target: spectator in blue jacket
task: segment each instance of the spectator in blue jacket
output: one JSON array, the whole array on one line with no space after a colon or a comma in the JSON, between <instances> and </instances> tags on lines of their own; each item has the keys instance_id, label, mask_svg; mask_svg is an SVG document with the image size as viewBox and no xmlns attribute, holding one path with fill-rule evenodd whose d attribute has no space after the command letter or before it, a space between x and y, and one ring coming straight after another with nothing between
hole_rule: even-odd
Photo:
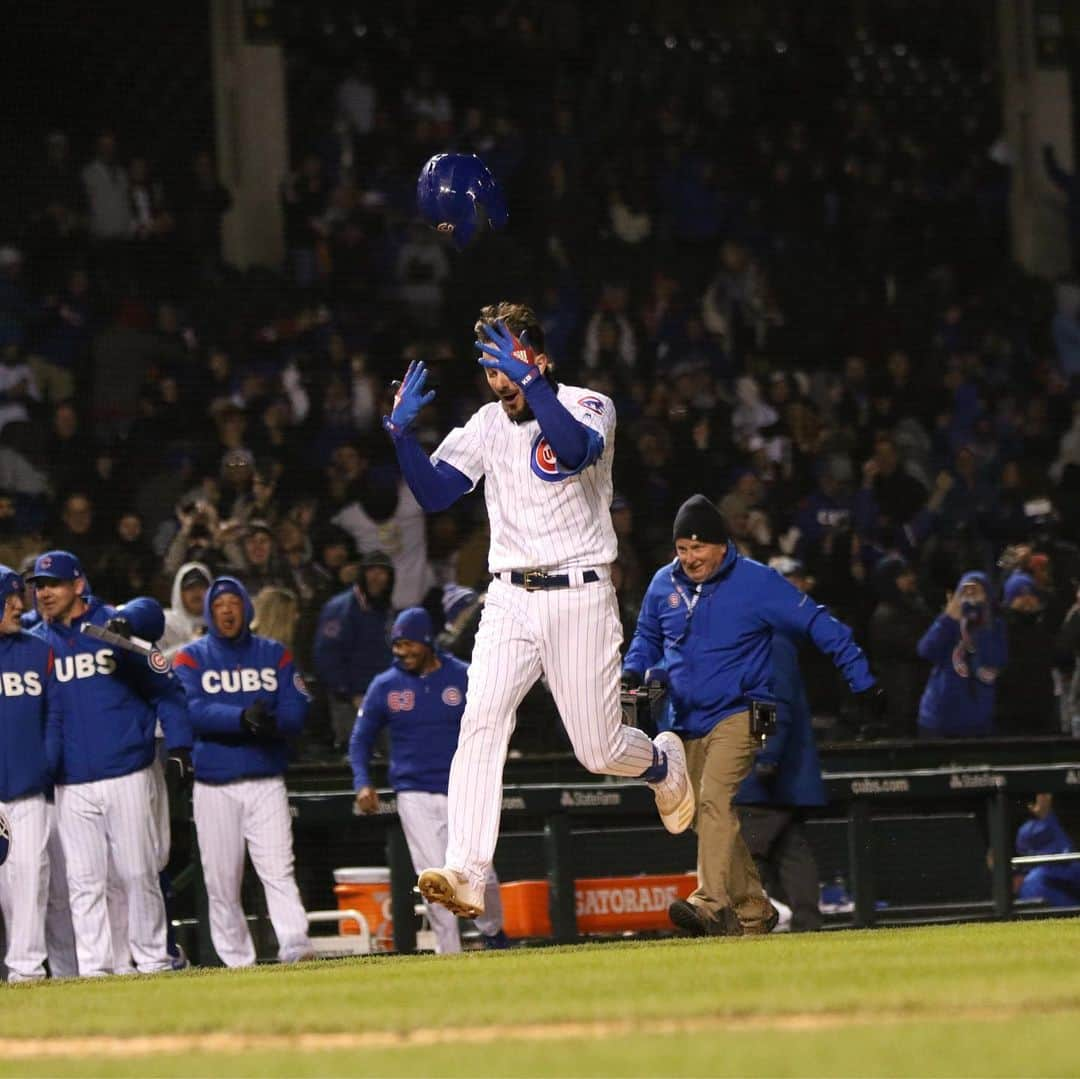
<instances>
[{"instance_id":1,"label":"spectator in blue jacket","mask_svg":"<svg viewBox=\"0 0 1080 1079\"><path fill-rule=\"evenodd\" d=\"M776 728L755 758L753 769L740 786L736 798L743 837L769 893L783 899L792 909L791 931L812 931L821 928L818 868L804 828L804 807L825 805L826 795L812 727L811 711L798 665L798 641L784 632L774 632L772 639L773 686L777 707ZM801 563L784 557L769 563L804 594L814 583L805 575Z\"/></svg>"},{"instance_id":2,"label":"spectator in blue jacket","mask_svg":"<svg viewBox=\"0 0 1080 1079\"><path fill-rule=\"evenodd\" d=\"M390 664L392 655L387 634L393 619L390 602L394 581L393 563L387 554L374 550L361 559L359 580L350 588L336 595L325 604L319 617L313 650L313 660L318 677L327 692L335 747L344 751L347 747L356 714L362 705L364 694L373 678Z\"/></svg>"},{"instance_id":3,"label":"spectator in blue jacket","mask_svg":"<svg viewBox=\"0 0 1080 1079\"><path fill-rule=\"evenodd\" d=\"M456 750L467 689L468 665L435 647L431 617L422 607L404 609L394 622L391 633L394 663L370 683L349 742L357 809L365 815L378 812L379 797L370 779L369 765L374 744L383 729L390 729L389 782L396 795L396 807L417 874L426 866L444 864L448 834L448 786L451 761ZM500 886L493 868L489 867L484 892L484 914L476 919L486 947L505 947ZM427 905L438 954L460 952L459 919L440 904Z\"/></svg>"},{"instance_id":4,"label":"spectator in blue jacket","mask_svg":"<svg viewBox=\"0 0 1080 1079\"><path fill-rule=\"evenodd\" d=\"M52 654L48 644L20 628L20 617L24 609L24 585L20 574L0 564L0 788L0 810L11 824L12 842L9 857L0 868L0 908L6 932L5 964L9 983L43 979L46 959L45 926L49 881L47 789L49 785L45 753L45 722Z\"/></svg>"},{"instance_id":5,"label":"spectator in blue jacket","mask_svg":"<svg viewBox=\"0 0 1080 1079\"><path fill-rule=\"evenodd\" d=\"M919 707L918 728L921 737L977 737L993 735L997 678L1008 658L1005 627L992 608L986 575L979 571L963 574L941 613L916 645L918 654L933 665Z\"/></svg>"},{"instance_id":6,"label":"spectator in blue jacket","mask_svg":"<svg viewBox=\"0 0 1080 1079\"><path fill-rule=\"evenodd\" d=\"M743 838L732 802L739 785L750 771L760 742L750 729L750 704L776 705L773 641L777 633L811 641L829 657L868 708L879 709L883 697L849 629L774 571L737 553L723 516L704 495L694 495L680 507L672 529L676 558L656 572L645 595L634 638L624 661L624 684L639 684L646 669L663 664L669 672L674 729L686 743L688 769L698 795L698 887L687 901L676 901L668 911L675 924L695 935L734 935L769 932L775 925L777 915L765 895L757 871Z\"/></svg>"},{"instance_id":7,"label":"spectator in blue jacket","mask_svg":"<svg viewBox=\"0 0 1080 1079\"><path fill-rule=\"evenodd\" d=\"M1053 810L1052 794L1040 792L1028 806L1031 817L1019 828L1016 839L1017 855L1024 856L1072 853L1076 848ZM1072 906L1080 904L1080 861L1039 865L1027 871L1019 885L1017 893L1019 899L1041 900L1052 906Z\"/></svg>"},{"instance_id":8,"label":"spectator in blue jacket","mask_svg":"<svg viewBox=\"0 0 1080 1079\"><path fill-rule=\"evenodd\" d=\"M183 690L158 652L149 658L117 649L81 632L84 625L101 626L156 641L165 627L162 609L156 601L141 596L118 610L89 595L79 560L69 551L53 550L38 557L29 576L43 620L32 632L51 646L54 656L48 693L56 693L55 707L50 705L46 730L46 759L55 782L58 826L65 857L80 976L102 976L113 972L113 948L106 908L107 877L114 871L127 898L130 952L137 969L144 973L172 969L167 949L166 915L158 877L159 838L155 820L155 784L151 767L155 754L155 726L159 718L171 751L191 745Z\"/></svg>"},{"instance_id":9,"label":"spectator in blue jacket","mask_svg":"<svg viewBox=\"0 0 1080 1079\"><path fill-rule=\"evenodd\" d=\"M250 632L254 606L242 583L226 575L213 581L205 597L204 615L209 634L186 645L175 656L172 664L186 692L194 736L194 816L208 899L211 940L220 959L228 967L253 966L257 957L241 903L245 848L262 883L282 962L295 962L312 956L307 918L295 880L291 821L284 778L290 741L299 737L310 701L289 649L278 642Z\"/></svg>"}]
</instances>

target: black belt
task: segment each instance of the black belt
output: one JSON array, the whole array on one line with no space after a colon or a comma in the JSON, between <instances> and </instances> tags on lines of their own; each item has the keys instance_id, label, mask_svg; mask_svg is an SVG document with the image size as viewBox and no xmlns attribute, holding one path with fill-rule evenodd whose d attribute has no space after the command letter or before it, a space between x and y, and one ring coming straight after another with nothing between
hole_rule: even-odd
<instances>
[{"instance_id":1,"label":"black belt","mask_svg":"<svg viewBox=\"0 0 1080 1079\"><path fill-rule=\"evenodd\" d=\"M571 587L571 580L568 574L550 574L541 570L503 572L498 574L499 578L517 586L522 587L527 591L563 589ZM592 569L581 572L581 583L585 584L595 582L601 579L598 572Z\"/></svg>"}]
</instances>

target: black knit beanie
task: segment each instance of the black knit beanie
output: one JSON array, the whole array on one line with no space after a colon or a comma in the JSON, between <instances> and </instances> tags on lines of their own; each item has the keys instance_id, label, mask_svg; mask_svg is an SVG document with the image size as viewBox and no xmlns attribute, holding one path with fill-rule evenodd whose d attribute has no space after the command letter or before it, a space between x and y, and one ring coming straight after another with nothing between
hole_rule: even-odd
<instances>
[{"instance_id":1,"label":"black knit beanie","mask_svg":"<svg viewBox=\"0 0 1080 1079\"><path fill-rule=\"evenodd\" d=\"M725 518L711 501L703 495L697 494L686 500L679 509L676 515L673 528L673 541L688 539L706 543L723 544L728 541L729 533Z\"/></svg>"}]
</instances>

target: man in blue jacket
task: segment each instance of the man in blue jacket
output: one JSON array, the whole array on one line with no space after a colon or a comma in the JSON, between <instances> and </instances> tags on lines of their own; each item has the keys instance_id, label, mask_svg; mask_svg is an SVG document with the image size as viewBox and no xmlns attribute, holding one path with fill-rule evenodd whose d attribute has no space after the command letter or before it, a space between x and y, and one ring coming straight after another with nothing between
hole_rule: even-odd
<instances>
[{"instance_id":1,"label":"man in blue jacket","mask_svg":"<svg viewBox=\"0 0 1080 1079\"><path fill-rule=\"evenodd\" d=\"M770 895L777 891L792 909L791 931L814 931L821 927L818 868L803 825L803 807L825 805L826 795L812 727L812 716L798 663L798 642L784 632L773 633L772 654L777 715L776 727L756 756L752 770L739 787L736 797L742 834ZM807 593L813 582L804 573L801 563L789 558L770 559L770 565L802 592Z\"/></svg>"},{"instance_id":2,"label":"man in blue jacket","mask_svg":"<svg viewBox=\"0 0 1080 1079\"><path fill-rule=\"evenodd\" d=\"M940 738L989 736L993 734L997 676L1008 660L1006 630L1003 621L995 616L991 605L988 580L982 572L968 572L962 576L944 608L916 646L919 656L933 664L919 707L918 725L920 737Z\"/></svg>"},{"instance_id":3,"label":"man in blue jacket","mask_svg":"<svg viewBox=\"0 0 1080 1079\"><path fill-rule=\"evenodd\" d=\"M80 631L85 624L109 627L155 641L165 627L162 609L153 599L140 597L117 609L89 596L79 560L71 552L56 550L38 556L30 576L43 622L32 631L51 646L54 657L49 693L56 693L55 708L50 704L46 733L46 756L51 775L55 778L58 825L65 857L80 976L102 976L113 972L113 948L106 907L106 885L111 866L127 899L129 946L138 971L145 973L172 969L167 949L166 916L158 876L158 837L155 821L155 790L151 767L155 753L155 724L159 718L172 751L191 745L183 691L159 653L146 657L110 646Z\"/></svg>"},{"instance_id":4,"label":"man in blue jacket","mask_svg":"<svg viewBox=\"0 0 1080 1079\"><path fill-rule=\"evenodd\" d=\"M378 811L379 799L368 772L372 750L380 731L389 726L390 742L389 782L395 792L397 810L417 873L427 866L444 864L448 835L448 787L451 762L456 749L466 697L468 665L445 652L435 650L431 618L423 608L413 606L400 613L391 630L394 664L371 682L352 733L350 749L357 809L366 815ZM488 868L484 892L484 912L475 919L487 947L504 947L500 885L492 867ZM459 952L461 947L457 917L441 904L430 903L427 910L436 938L436 951L441 954Z\"/></svg>"},{"instance_id":5,"label":"man in blue jacket","mask_svg":"<svg viewBox=\"0 0 1080 1079\"><path fill-rule=\"evenodd\" d=\"M221 961L229 967L252 966L257 958L240 899L246 849L263 885L282 963L311 957L307 918L295 880L291 822L284 779L290 741L300 735L310 702L290 650L278 642L252 633L253 605L243 584L227 575L213 581L204 600L208 635L184 646L175 656L172 664L186 692L194 736L194 815L209 904L211 939Z\"/></svg>"},{"instance_id":6,"label":"man in blue jacket","mask_svg":"<svg viewBox=\"0 0 1080 1079\"><path fill-rule=\"evenodd\" d=\"M334 743L343 750L348 742L356 715L371 680L392 661L387 631L393 619L390 602L394 580L393 566L389 556L378 550L363 556L358 581L349 589L331 598L320 612L313 649L313 661L319 678L327 692Z\"/></svg>"},{"instance_id":7,"label":"man in blue jacket","mask_svg":"<svg viewBox=\"0 0 1080 1079\"><path fill-rule=\"evenodd\" d=\"M21 629L20 618L24 610L24 584L18 572L0 564L0 775L0 810L11 824L12 842L8 858L0 867L0 906L7 937L5 960L8 982L32 981L45 977L45 924L49 883L49 862L47 848L49 825L45 793L49 784L45 753L45 731L49 673L53 656L47 643Z\"/></svg>"},{"instance_id":8,"label":"man in blue jacket","mask_svg":"<svg viewBox=\"0 0 1080 1079\"><path fill-rule=\"evenodd\" d=\"M743 840L732 800L751 768L761 740L751 732L751 705L774 707L777 699L772 639L779 632L795 639L809 638L834 664L869 707L880 708L882 695L850 630L773 570L738 553L721 514L704 495L694 495L679 508L672 531L677 558L656 572L646 592L633 640L624 661L624 684L638 684L647 668L661 664L668 669L674 730L685 741L687 762L698 803L698 887L688 900L674 902L668 912L676 925L695 935L736 935L769 932L775 925L776 913L765 896L754 862Z\"/></svg>"}]
</instances>

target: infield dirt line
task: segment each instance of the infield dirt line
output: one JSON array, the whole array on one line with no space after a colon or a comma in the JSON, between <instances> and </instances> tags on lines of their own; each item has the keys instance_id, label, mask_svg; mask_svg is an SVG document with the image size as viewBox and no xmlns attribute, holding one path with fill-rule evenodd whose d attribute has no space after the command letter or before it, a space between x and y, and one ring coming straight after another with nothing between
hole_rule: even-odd
<instances>
[{"instance_id":1,"label":"infield dirt line","mask_svg":"<svg viewBox=\"0 0 1080 1079\"><path fill-rule=\"evenodd\" d=\"M75 1056L108 1057L190 1053L236 1053L291 1050L318 1051L423 1047L442 1045L482 1045L502 1041L557 1040L609 1038L642 1033L653 1035L689 1034L719 1031L811 1031L928 1020L1000 1022L1009 1009L953 1009L945 1017L936 1012L898 1010L858 1014L805 1012L766 1016L706 1016L682 1019L608 1020L417 1029L410 1031L385 1031L278 1034L250 1034L222 1032L141 1036L91 1036L48 1038L0 1038L0 1060L10 1060Z\"/></svg>"}]
</instances>

